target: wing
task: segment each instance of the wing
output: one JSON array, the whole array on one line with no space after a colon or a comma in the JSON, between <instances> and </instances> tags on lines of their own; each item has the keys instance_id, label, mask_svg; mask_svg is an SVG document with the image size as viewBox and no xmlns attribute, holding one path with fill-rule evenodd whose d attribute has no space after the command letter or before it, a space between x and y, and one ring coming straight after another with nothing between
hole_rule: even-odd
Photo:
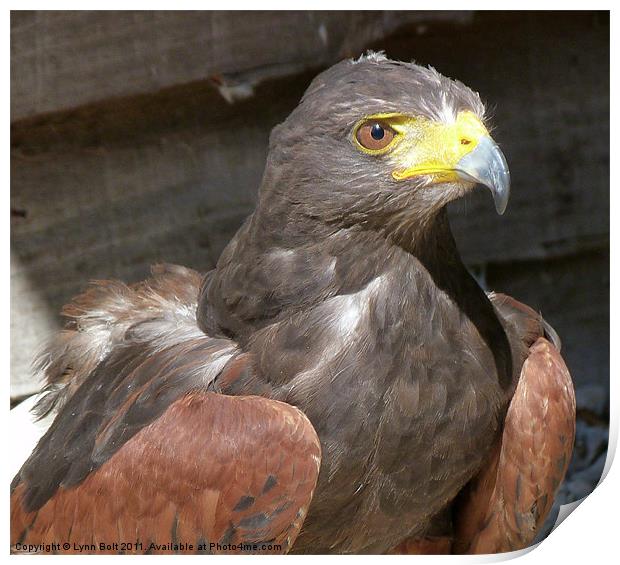
<instances>
[{"instance_id":1,"label":"wing","mask_svg":"<svg viewBox=\"0 0 620 565\"><path fill-rule=\"evenodd\" d=\"M455 510L455 541L453 549L454 553L500 553L525 548L531 544L551 508L555 494L564 476L571 457L575 433L575 397L571 378L557 348L542 336L530 348L515 392L507 412L503 433L487 465L466 489Z\"/></svg>"},{"instance_id":2,"label":"wing","mask_svg":"<svg viewBox=\"0 0 620 565\"><path fill-rule=\"evenodd\" d=\"M208 392L188 394L172 403L159 418L136 434L108 459L76 485L58 488L42 506L32 508L28 495L28 479L19 483L11 495L11 544L69 543L69 550L58 548L58 552L78 553L78 548L87 548L87 552L164 553L285 553L294 542L305 517L317 480L320 462L320 445L314 429L301 411L287 404L259 397L233 397Z\"/></svg>"},{"instance_id":3,"label":"wing","mask_svg":"<svg viewBox=\"0 0 620 565\"><path fill-rule=\"evenodd\" d=\"M391 553L422 554L451 553L495 553L516 550L530 545L552 506L554 496L564 476L571 457L575 432L575 397L570 375L559 353L560 341L555 331L536 311L506 295L490 292L489 298L509 333L514 359L521 364L521 371L507 412L503 431L486 464L481 471L467 486L452 505L451 516L442 513L432 519L424 536L408 538L392 549Z\"/></svg>"},{"instance_id":4,"label":"wing","mask_svg":"<svg viewBox=\"0 0 620 565\"><path fill-rule=\"evenodd\" d=\"M186 550L238 551L234 543L272 543L272 548L241 547L242 552L287 551L299 531L318 476L320 450L315 431L302 413L289 405L253 396L232 397L217 393L221 383L233 382L241 376L251 376L251 359L230 340L210 338L198 328L195 311L200 281L199 274L179 267L165 266L156 268L152 279L131 287L118 283L98 283L65 309L70 325L40 356L39 367L54 389L40 404L40 413L59 411L55 419L13 481L11 500L11 543L53 543L88 544L94 553L101 543L143 543L124 550L135 552L174 551L164 543L183 542L194 547Z\"/></svg>"}]
</instances>

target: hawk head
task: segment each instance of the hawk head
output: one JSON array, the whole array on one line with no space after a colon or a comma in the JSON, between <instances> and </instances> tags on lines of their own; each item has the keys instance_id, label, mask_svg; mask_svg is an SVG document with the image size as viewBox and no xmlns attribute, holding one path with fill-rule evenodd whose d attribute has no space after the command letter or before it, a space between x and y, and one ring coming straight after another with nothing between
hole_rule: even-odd
<instances>
[{"instance_id":1,"label":"hawk head","mask_svg":"<svg viewBox=\"0 0 620 565\"><path fill-rule=\"evenodd\" d=\"M276 212L286 207L289 217L302 216L340 227L349 227L359 224L390 230L422 226L449 202L467 193L478 183L491 189L497 211L503 214L508 201L510 178L504 155L490 136L484 118L484 107L478 95L460 82L446 78L434 70L409 63L391 61L379 54L371 54L355 61L347 59L315 77L299 105L285 121L273 130L270 140L270 151L258 211Z\"/></svg>"}]
</instances>

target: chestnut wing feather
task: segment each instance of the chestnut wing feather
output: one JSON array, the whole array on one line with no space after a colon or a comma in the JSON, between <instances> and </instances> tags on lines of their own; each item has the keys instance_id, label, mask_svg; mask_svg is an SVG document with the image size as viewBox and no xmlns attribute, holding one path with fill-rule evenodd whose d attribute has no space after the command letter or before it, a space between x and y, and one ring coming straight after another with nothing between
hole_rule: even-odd
<instances>
[{"instance_id":1,"label":"chestnut wing feather","mask_svg":"<svg viewBox=\"0 0 620 565\"><path fill-rule=\"evenodd\" d=\"M496 553L516 550L530 546L551 508L555 494L565 474L571 457L575 433L575 399L573 386L568 370L555 346L542 336L530 348L528 357L524 363L516 390L507 412L503 433L488 463L464 493L456 512L456 538L454 548L455 553Z\"/></svg>"},{"instance_id":2,"label":"chestnut wing feather","mask_svg":"<svg viewBox=\"0 0 620 565\"><path fill-rule=\"evenodd\" d=\"M320 461L320 444L312 425L301 411L287 404L259 397L232 397L210 392L192 392L173 402L160 417L134 435L104 463L76 486L59 488L43 506L30 512L24 508L23 500L26 484L18 484L11 497L11 542L34 543L69 542L73 552L74 544L96 544L118 542L141 542L143 546L131 548L132 552L171 553L175 549L165 544L183 543L192 545L181 550L191 552L202 550L215 553L239 552L238 544L247 544L240 550L252 553L284 553L293 544L305 517L317 481Z\"/></svg>"},{"instance_id":3,"label":"chestnut wing feather","mask_svg":"<svg viewBox=\"0 0 620 565\"><path fill-rule=\"evenodd\" d=\"M135 434L155 420L175 401L191 391L206 389L219 372L223 371L226 363L237 354L234 344L227 340L218 340L204 336L187 340L157 351L138 343L116 348L87 377L66 402L12 483L12 488L25 482L24 502L27 510L37 510L60 488L67 488L77 485L109 458Z\"/></svg>"}]
</instances>

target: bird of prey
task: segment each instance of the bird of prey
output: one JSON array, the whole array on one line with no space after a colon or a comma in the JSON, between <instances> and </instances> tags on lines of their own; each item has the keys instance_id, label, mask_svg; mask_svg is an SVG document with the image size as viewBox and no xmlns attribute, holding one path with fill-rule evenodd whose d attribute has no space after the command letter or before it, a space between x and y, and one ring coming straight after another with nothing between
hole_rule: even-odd
<instances>
[{"instance_id":1,"label":"bird of prey","mask_svg":"<svg viewBox=\"0 0 620 565\"><path fill-rule=\"evenodd\" d=\"M11 539L15 552L58 542L57 552L355 553L420 552L495 553L529 546L549 511L571 455L575 422L574 391L554 330L535 311L505 295L484 292L462 263L449 226L446 205L481 185L490 189L498 212L503 214L509 197L509 173L503 153L491 138L479 94L429 68L390 60L381 54L341 62L316 77L291 115L271 132L268 157L256 207L206 276L180 266L160 265L142 283L96 282L64 308L67 328L55 337L36 363L50 386L36 408L41 416L56 411L56 418L11 482Z\"/></svg>"}]
</instances>

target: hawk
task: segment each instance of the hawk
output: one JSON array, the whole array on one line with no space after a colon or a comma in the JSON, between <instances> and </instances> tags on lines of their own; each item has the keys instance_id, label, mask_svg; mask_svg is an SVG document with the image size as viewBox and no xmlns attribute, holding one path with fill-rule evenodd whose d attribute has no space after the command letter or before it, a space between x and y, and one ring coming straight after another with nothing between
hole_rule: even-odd
<instances>
[{"instance_id":1,"label":"hawk","mask_svg":"<svg viewBox=\"0 0 620 565\"><path fill-rule=\"evenodd\" d=\"M11 488L11 542L15 551L39 544L63 542L58 552L354 553L419 552L495 553L529 546L548 513L571 456L575 427L575 395L555 331L536 312L506 295L484 292L462 262L449 226L446 205L481 185L489 188L500 215L507 206L510 181L505 157L491 137L479 94L431 69L370 54L357 60L346 60L317 75L288 119L274 128L256 208L224 250L215 268L204 276L181 266L157 265L148 280L130 286L117 281L97 282L63 309L67 324L36 361L49 386L37 407L38 415L58 414L14 479Z\"/></svg>"}]
</instances>

